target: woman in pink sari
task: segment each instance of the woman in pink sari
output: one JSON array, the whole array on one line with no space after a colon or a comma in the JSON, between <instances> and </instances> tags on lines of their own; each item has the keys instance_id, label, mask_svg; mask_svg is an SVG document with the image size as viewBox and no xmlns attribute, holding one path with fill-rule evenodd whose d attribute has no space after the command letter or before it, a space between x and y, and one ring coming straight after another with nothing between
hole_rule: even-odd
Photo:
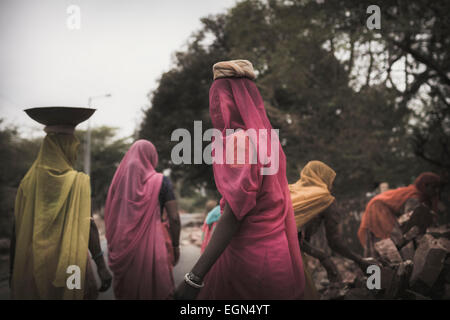
<instances>
[{"instance_id":1,"label":"woman in pink sari","mask_svg":"<svg viewBox=\"0 0 450 320\"><path fill-rule=\"evenodd\" d=\"M169 187L166 178L155 170L158 160L157 152L153 144L145 140L138 140L131 147L122 160L116 172L109 190L105 208L105 225L108 250L109 265L114 274L114 291L117 299L168 299L173 293L174 287L170 257L166 248L166 242L161 217L163 206L166 210L168 215L174 255L176 264L179 257L179 244L180 225L176 202L173 198L168 201L165 190Z\"/></svg>"},{"instance_id":2,"label":"woman in pink sari","mask_svg":"<svg viewBox=\"0 0 450 320\"><path fill-rule=\"evenodd\" d=\"M248 153L251 142L253 147L264 148L259 139L247 139L245 144L246 158L245 163L227 161L223 164L213 163L214 176L217 187L222 196L221 205L222 214L210 241L201 257L176 290L175 299L299 299L303 297L304 283L304 275L293 211L285 170L286 162L278 137L274 137L278 148L273 151L278 153L278 171L272 174L262 175L261 169L269 167L275 163L262 164L261 158L255 163L249 159L255 155ZM251 63L244 59L218 63L213 67L215 80L210 88L210 110L213 126L222 133L227 159L231 150L241 147L229 142L252 129L257 131L265 128L270 142L272 128L265 111L262 99L256 86L252 80L255 78ZM238 132L226 137L227 129L242 129ZM217 154L215 149L214 160L216 161Z\"/></svg>"}]
</instances>

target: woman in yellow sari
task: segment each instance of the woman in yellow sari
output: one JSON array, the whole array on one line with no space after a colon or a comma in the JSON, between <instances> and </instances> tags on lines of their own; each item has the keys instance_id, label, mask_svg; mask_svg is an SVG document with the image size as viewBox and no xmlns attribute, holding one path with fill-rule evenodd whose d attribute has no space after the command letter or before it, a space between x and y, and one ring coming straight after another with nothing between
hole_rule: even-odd
<instances>
[{"instance_id":1,"label":"woman in yellow sari","mask_svg":"<svg viewBox=\"0 0 450 320\"><path fill-rule=\"evenodd\" d=\"M34 119L47 125L45 131L48 133L43 142L37 158L21 182L17 194L15 206L15 228L13 235L11 250L11 298L16 299L79 299L96 297L97 291L96 285L85 279L92 275L89 265L88 247L98 267L98 273L102 282L102 290L106 290L111 282L111 276L107 270L101 252L97 229L91 215L90 182L86 174L76 171L73 167L76 159L79 141L73 134L76 118L67 114L76 111L75 108L57 108L39 108L28 114Z\"/></svg>"},{"instance_id":2,"label":"woman in yellow sari","mask_svg":"<svg viewBox=\"0 0 450 320\"><path fill-rule=\"evenodd\" d=\"M300 174L300 179L294 184L289 185L299 237L301 251L319 260L326 270L328 277L331 282L337 282L341 280L336 267L328 255L323 251L313 247L309 243L310 238L318 229L321 223L324 222L327 240L330 248L341 255L354 261L362 268L364 272L369 264L360 256L348 249L340 237L338 229L340 215L335 198L331 193L332 187L336 174L334 170L321 161L310 161L303 169ZM319 297L311 277L307 268L307 263L305 260L305 277L306 281L305 294L305 299L318 299Z\"/></svg>"}]
</instances>

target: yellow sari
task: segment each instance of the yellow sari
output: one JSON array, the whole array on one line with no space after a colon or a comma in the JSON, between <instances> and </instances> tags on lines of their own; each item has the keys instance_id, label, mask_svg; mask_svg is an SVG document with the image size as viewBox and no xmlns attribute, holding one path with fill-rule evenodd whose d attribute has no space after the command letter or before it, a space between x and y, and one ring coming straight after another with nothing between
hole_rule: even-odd
<instances>
[{"instance_id":1,"label":"yellow sari","mask_svg":"<svg viewBox=\"0 0 450 320\"><path fill-rule=\"evenodd\" d=\"M336 175L333 169L332 169L324 163L319 161L310 161L303 169L300 174L300 179L294 184L289 185L290 192L294 210L297 228L300 228L332 204L335 198L330 193L331 188Z\"/></svg>"},{"instance_id":2,"label":"yellow sari","mask_svg":"<svg viewBox=\"0 0 450 320\"><path fill-rule=\"evenodd\" d=\"M311 220L331 205L335 199L330 192L334 180L336 175L335 171L324 163L319 161L310 161L303 169L300 174L300 178L295 184L289 185L290 192L294 210L296 225L299 230L307 224ZM305 287L304 298L311 300L320 299L307 266L307 258L301 253L304 261L305 279Z\"/></svg>"},{"instance_id":3,"label":"yellow sari","mask_svg":"<svg viewBox=\"0 0 450 320\"><path fill-rule=\"evenodd\" d=\"M16 241L14 265L11 288L11 295L13 299L83 299L85 283L85 273L88 254L88 247L90 224L90 184L88 176L73 169L79 143L75 136L63 134L49 133L44 140L37 158L21 182L17 194L15 206L15 225ZM67 279L72 273L67 272L70 265L79 266L81 289L69 289L66 284Z\"/></svg>"}]
</instances>

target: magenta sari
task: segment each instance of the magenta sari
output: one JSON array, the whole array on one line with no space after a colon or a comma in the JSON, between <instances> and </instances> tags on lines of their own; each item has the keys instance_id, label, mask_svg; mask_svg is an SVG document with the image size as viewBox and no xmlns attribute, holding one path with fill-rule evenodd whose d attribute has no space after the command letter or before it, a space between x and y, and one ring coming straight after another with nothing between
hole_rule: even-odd
<instances>
[{"instance_id":1,"label":"magenta sari","mask_svg":"<svg viewBox=\"0 0 450 320\"><path fill-rule=\"evenodd\" d=\"M254 164L235 165L214 163L213 167L216 186L223 197L221 201L221 210L226 200L241 225L239 230L204 279L205 287L200 291L198 299L302 299L304 289L304 274L291 200L286 177L286 160L280 144L276 136L279 155L279 170L274 175L261 175L260 169L265 166L258 162ZM267 117L261 96L255 84L247 78L225 78L215 80L210 90L210 110L213 126L222 132L225 138L225 129L267 129L269 137L272 127ZM260 149L259 140L252 141ZM231 139L223 138L224 145Z\"/></svg>"},{"instance_id":2,"label":"magenta sari","mask_svg":"<svg viewBox=\"0 0 450 320\"><path fill-rule=\"evenodd\" d=\"M163 175L155 171L158 159L156 150L151 142L144 140L138 140L132 146L122 160L116 172L109 190L105 208L105 224L108 247L109 266L114 274L114 291L117 299L167 299L173 292L174 288L164 237L158 196L160 191Z\"/></svg>"}]
</instances>

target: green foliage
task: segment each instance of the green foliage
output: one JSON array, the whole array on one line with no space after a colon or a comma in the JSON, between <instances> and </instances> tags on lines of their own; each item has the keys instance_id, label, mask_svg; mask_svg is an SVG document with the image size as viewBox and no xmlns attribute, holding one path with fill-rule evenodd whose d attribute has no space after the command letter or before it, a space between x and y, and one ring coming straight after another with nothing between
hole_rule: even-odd
<instances>
[{"instance_id":1,"label":"green foliage","mask_svg":"<svg viewBox=\"0 0 450 320\"><path fill-rule=\"evenodd\" d=\"M32 139L28 139L20 137L16 128L10 128L8 127L0 131L0 238L9 236L11 232L14 213L14 205L17 189L22 179L36 158L42 142L42 138ZM116 136L117 129L104 126L92 129L92 170L91 175L92 197L92 209L95 211L101 210L104 205L109 187L115 171L123 156L130 146L128 139L117 139ZM82 171L83 165L83 152L85 131L76 131L76 135L79 139L81 143L76 165L77 170Z\"/></svg>"},{"instance_id":2,"label":"green foliage","mask_svg":"<svg viewBox=\"0 0 450 320\"><path fill-rule=\"evenodd\" d=\"M268 1L248 0L239 2L225 14L202 18L203 28L193 35L187 50L177 53L174 68L162 75L158 88L154 91L139 133L140 137L149 139L157 146L162 167L171 169L173 180L181 180L182 193L204 187L212 193L215 189L211 166L201 165L174 165L170 163L170 153L176 142L170 142L171 133L178 128L186 128L192 133L194 120L203 120L203 131L210 127L208 93L212 80L212 65L218 61L230 59L250 59L258 73L257 84L263 96L268 114L273 126L280 129L280 136L288 161L287 174L291 182L297 180L299 171L310 159L322 160L335 168L337 175L335 193L344 195L365 193L381 181L388 181L393 186L409 183L421 170L435 170L442 174L448 164L448 148L444 148L449 136L448 104L445 99L441 99L442 108L427 98L427 108L422 104L419 109L426 111L420 116L410 107L411 101L416 100L423 84L434 85L445 98L447 76L440 74L436 68L449 70L448 50L443 49L449 37L438 28L449 31L442 12L435 12L449 6L440 1L427 8L424 1L417 1L410 8L402 2L389 1L382 5L382 29L371 31L366 26L366 7L371 4L366 1L326 1L321 4L314 1ZM405 72L408 80L403 91L398 88L391 75L394 64L405 56L408 62ZM426 60L415 51L414 42L430 41ZM443 130L437 130L430 116L443 108L439 124ZM420 65L430 70L426 77L417 71ZM429 35L433 39L418 40L422 34ZM410 125L413 118L422 128ZM439 53L439 57L433 56L432 49Z\"/></svg>"},{"instance_id":3,"label":"green foliage","mask_svg":"<svg viewBox=\"0 0 450 320\"><path fill-rule=\"evenodd\" d=\"M21 180L31 166L39 151L40 145L40 139L35 139L29 140L20 138L17 128L9 127L0 130L0 219L0 238L10 236L12 229L12 224L14 213L14 205L16 193ZM0 118L0 123L3 121Z\"/></svg>"},{"instance_id":4,"label":"green foliage","mask_svg":"<svg viewBox=\"0 0 450 320\"><path fill-rule=\"evenodd\" d=\"M0 131L0 186L18 187L21 180L33 162L39 151L41 139L26 140L19 137L17 128L8 127ZM0 124L2 121L0 118Z\"/></svg>"},{"instance_id":5,"label":"green foliage","mask_svg":"<svg viewBox=\"0 0 450 320\"><path fill-rule=\"evenodd\" d=\"M211 67L218 57L226 60L226 56L221 55L221 50L212 48L208 52L199 44L203 39L204 35L199 34L197 39L191 44L188 53L177 53L177 67L162 75L159 87L152 97L152 107L146 111L139 136L153 142L159 152L159 168L172 168L171 176L174 181L181 179L192 183L191 187L206 187L210 189L214 189L214 182L212 176L212 168L204 165L187 165L171 166L170 161L171 149L177 142L170 142L171 133L178 128L185 128L190 131L193 138L193 120L199 120L203 121L203 131L212 126L209 116L209 100L208 93L211 80ZM183 197L186 188L182 188L180 192Z\"/></svg>"}]
</instances>

